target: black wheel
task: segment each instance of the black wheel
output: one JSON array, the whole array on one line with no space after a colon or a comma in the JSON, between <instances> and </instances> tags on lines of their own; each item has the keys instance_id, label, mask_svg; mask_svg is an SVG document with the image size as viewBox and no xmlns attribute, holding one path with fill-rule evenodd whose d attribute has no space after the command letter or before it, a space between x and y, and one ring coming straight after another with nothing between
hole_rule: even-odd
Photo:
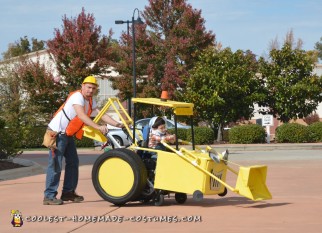
<instances>
[{"instance_id":1,"label":"black wheel","mask_svg":"<svg viewBox=\"0 0 322 233\"><path fill-rule=\"evenodd\" d=\"M140 195L146 185L147 179L147 171L141 159L137 154L130 150L122 148L119 148L107 151L98 157L93 166L92 171L92 181L96 191L103 199L116 205L123 205L128 202L136 200Z\"/></svg>"},{"instance_id":2,"label":"black wheel","mask_svg":"<svg viewBox=\"0 0 322 233\"><path fill-rule=\"evenodd\" d=\"M141 193L140 200L141 202L146 203L155 198L157 194L153 187L153 184L148 180L147 179L147 184L146 186Z\"/></svg>"},{"instance_id":3,"label":"black wheel","mask_svg":"<svg viewBox=\"0 0 322 233\"><path fill-rule=\"evenodd\" d=\"M154 203L156 207L157 206L162 206L164 202L164 195L162 194L161 194L157 195L157 196Z\"/></svg>"},{"instance_id":4,"label":"black wheel","mask_svg":"<svg viewBox=\"0 0 322 233\"><path fill-rule=\"evenodd\" d=\"M198 202L202 201L203 199L203 193L199 190L195 190L197 191L194 191L193 195L193 199Z\"/></svg>"},{"instance_id":5,"label":"black wheel","mask_svg":"<svg viewBox=\"0 0 322 233\"><path fill-rule=\"evenodd\" d=\"M182 204L186 202L187 198L187 194L183 193L175 193L175 199L177 203Z\"/></svg>"},{"instance_id":6,"label":"black wheel","mask_svg":"<svg viewBox=\"0 0 322 233\"><path fill-rule=\"evenodd\" d=\"M118 136L113 135L113 137L117 142L120 146L124 146L124 144L122 138Z\"/></svg>"},{"instance_id":7,"label":"black wheel","mask_svg":"<svg viewBox=\"0 0 322 233\"><path fill-rule=\"evenodd\" d=\"M222 196L220 197L226 196L227 192L227 188L225 186L224 191L224 192L217 195Z\"/></svg>"}]
</instances>

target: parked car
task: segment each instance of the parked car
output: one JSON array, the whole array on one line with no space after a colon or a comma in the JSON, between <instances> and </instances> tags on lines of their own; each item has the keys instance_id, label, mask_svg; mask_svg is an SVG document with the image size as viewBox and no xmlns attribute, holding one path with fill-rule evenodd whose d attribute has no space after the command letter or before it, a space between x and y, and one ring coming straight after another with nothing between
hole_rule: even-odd
<instances>
[{"instance_id":1,"label":"parked car","mask_svg":"<svg viewBox=\"0 0 322 233\"><path fill-rule=\"evenodd\" d=\"M136 129L141 129L141 130L150 122L151 118L146 118L138 120L137 120L135 125ZM175 124L173 120L167 119L166 125L167 129L170 129L175 128ZM186 125L180 124L182 123L177 123L177 128L190 129L191 127Z\"/></svg>"},{"instance_id":2,"label":"parked car","mask_svg":"<svg viewBox=\"0 0 322 233\"><path fill-rule=\"evenodd\" d=\"M119 128L113 127L108 126L110 135L112 135L117 142L120 146L124 146L126 147L130 145L130 141L128 140L128 136L125 134L123 130ZM94 146L102 146L102 143L94 140Z\"/></svg>"}]
</instances>

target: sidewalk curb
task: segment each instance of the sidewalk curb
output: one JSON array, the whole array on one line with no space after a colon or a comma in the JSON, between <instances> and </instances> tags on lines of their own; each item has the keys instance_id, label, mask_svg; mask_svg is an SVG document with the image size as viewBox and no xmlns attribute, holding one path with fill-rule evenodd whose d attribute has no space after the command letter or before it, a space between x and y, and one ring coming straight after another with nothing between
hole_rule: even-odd
<instances>
[{"instance_id":1,"label":"sidewalk curb","mask_svg":"<svg viewBox=\"0 0 322 233\"><path fill-rule=\"evenodd\" d=\"M255 150L262 151L283 150L322 150L322 143L317 143L319 144L226 144L212 145L215 149L220 150L224 150L228 149L230 151L257 151Z\"/></svg>"},{"instance_id":2,"label":"sidewalk curb","mask_svg":"<svg viewBox=\"0 0 322 233\"><path fill-rule=\"evenodd\" d=\"M13 162L24 166L26 167L10 169L6 170L0 171L0 181L16 179L18 178L42 174L45 172L44 168L40 165L39 164L29 160L15 158L14 157Z\"/></svg>"}]
</instances>

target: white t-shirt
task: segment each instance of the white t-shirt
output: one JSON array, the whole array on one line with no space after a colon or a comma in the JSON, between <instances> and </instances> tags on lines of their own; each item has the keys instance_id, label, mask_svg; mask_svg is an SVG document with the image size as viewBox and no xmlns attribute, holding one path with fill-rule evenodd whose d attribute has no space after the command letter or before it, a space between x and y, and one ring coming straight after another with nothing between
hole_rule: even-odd
<instances>
[{"instance_id":1,"label":"white t-shirt","mask_svg":"<svg viewBox=\"0 0 322 233\"><path fill-rule=\"evenodd\" d=\"M71 121L75 116L76 118L76 113L74 108L73 105L80 105L84 107L85 104L85 113L87 114L89 107L89 101L86 100L80 92L75 92L77 93L72 94L65 104L63 108L66 114ZM63 111L61 109L51 121L48 125L53 131L60 132L64 133L66 128L68 125L69 121L66 117ZM93 98L92 106L92 110L96 109L96 102Z\"/></svg>"}]
</instances>

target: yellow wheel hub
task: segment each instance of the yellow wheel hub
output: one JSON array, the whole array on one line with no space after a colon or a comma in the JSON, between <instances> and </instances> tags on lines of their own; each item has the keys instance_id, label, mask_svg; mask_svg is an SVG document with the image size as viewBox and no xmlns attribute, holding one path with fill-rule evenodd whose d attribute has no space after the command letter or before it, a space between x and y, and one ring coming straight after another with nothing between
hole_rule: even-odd
<instances>
[{"instance_id":1,"label":"yellow wheel hub","mask_svg":"<svg viewBox=\"0 0 322 233\"><path fill-rule=\"evenodd\" d=\"M134 184L134 174L132 169L130 165L125 161L119 158L110 158L103 162L99 169L98 176L98 180L100 185L105 192L109 195L116 197L121 197L127 194L132 188Z\"/></svg>"}]
</instances>

